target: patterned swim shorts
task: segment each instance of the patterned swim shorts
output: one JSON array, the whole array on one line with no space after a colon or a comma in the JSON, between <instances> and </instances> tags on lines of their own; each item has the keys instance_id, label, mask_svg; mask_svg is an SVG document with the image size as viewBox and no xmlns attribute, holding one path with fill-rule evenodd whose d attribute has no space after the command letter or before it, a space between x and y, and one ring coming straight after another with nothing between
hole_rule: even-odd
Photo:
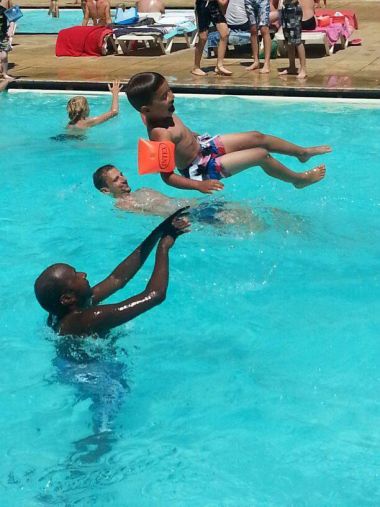
<instances>
[{"instance_id":1,"label":"patterned swim shorts","mask_svg":"<svg viewBox=\"0 0 380 507\"><path fill-rule=\"evenodd\" d=\"M298 3L284 4L281 13L281 18L284 37L286 41L290 44L294 45L298 45L302 43L301 35L302 29L301 25L303 12L301 7Z\"/></svg>"},{"instance_id":2,"label":"patterned swim shorts","mask_svg":"<svg viewBox=\"0 0 380 507\"><path fill-rule=\"evenodd\" d=\"M265 26L269 26L270 2L270 0L245 0L245 6L249 21L251 25L256 25L260 27Z\"/></svg>"}]
</instances>

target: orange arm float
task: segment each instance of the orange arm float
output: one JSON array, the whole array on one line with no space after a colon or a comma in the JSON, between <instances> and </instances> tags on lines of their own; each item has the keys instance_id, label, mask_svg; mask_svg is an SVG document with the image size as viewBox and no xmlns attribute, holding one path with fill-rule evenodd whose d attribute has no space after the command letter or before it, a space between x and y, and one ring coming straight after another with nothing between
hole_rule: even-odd
<instances>
[{"instance_id":1,"label":"orange arm float","mask_svg":"<svg viewBox=\"0 0 380 507\"><path fill-rule=\"evenodd\" d=\"M175 145L170 141L165 141L161 142L157 141L150 141L142 139L139 139L138 144L138 171L140 175L152 173L170 173L174 171L175 167Z\"/></svg>"}]
</instances>

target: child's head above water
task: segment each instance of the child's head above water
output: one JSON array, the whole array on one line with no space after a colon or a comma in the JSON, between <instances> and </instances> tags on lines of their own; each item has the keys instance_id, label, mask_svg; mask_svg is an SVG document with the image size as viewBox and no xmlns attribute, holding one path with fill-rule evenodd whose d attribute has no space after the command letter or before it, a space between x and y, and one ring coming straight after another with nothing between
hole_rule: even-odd
<instances>
[{"instance_id":1,"label":"child's head above water","mask_svg":"<svg viewBox=\"0 0 380 507\"><path fill-rule=\"evenodd\" d=\"M149 117L162 118L173 115L174 109L174 96L165 78L161 74L154 72L144 72L133 75L127 86L126 93L130 104L138 111Z\"/></svg>"},{"instance_id":2,"label":"child's head above water","mask_svg":"<svg viewBox=\"0 0 380 507\"><path fill-rule=\"evenodd\" d=\"M74 124L83 119L87 118L89 115L90 109L86 98L82 96L76 96L69 100L67 106L67 110L70 121L70 123Z\"/></svg>"}]
</instances>

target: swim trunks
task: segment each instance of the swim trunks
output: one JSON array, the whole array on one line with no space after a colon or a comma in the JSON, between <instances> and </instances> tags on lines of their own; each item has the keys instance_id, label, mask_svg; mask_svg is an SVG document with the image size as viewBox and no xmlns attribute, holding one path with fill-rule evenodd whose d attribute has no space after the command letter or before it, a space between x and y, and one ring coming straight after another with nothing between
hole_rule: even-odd
<instances>
[{"instance_id":1,"label":"swim trunks","mask_svg":"<svg viewBox=\"0 0 380 507\"><path fill-rule=\"evenodd\" d=\"M214 224L222 222L218 217L218 213L222 212L224 208L225 203L222 201L215 201L213 202L208 202L202 203L190 211L190 217L195 220L201 223Z\"/></svg>"},{"instance_id":2,"label":"swim trunks","mask_svg":"<svg viewBox=\"0 0 380 507\"><path fill-rule=\"evenodd\" d=\"M199 181L211 179L220 179L224 177L222 165L220 161L220 157L225 154L225 149L220 136L216 136L212 137L207 134L198 137L198 140L200 148L200 153L192 163L186 168L179 171L183 176L190 179Z\"/></svg>"},{"instance_id":3,"label":"swim trunks","mask_svg":"<svg viewBox=\"0 0 380 507\"><path fill-rule=\"evenodd\" d=\"M316 26L317 26L316 22L316 18L314 16L310 18L301 22L302 31L303 30L315 30Z\"/></svg>"},{"instance_id":4,"label":"swim trunks","mask_svg":"<svg viewBox=\"0 0 380 507\"><path fill-rule=\"evenodd\" d=\"M197 22L199 32L207 31L212 23L216 25L219 23L226 23L226 20L220 9L217 0L196 0L195 11Z\"/></svg>"},{"instance_id":5,"label":"swim trunks","mask_svg":"<svg viewBox=\"0 0 380 507\"><path fill-rule=\"evenodd\" d=\"M293 3L285 3L282 8L281 14L281 18L284 37L286 41L290 44L294 45L298 45L302 43L301 33L302 9L298 2Z\"/></svg>"},{"instance_id":6,"label":"swim trunks","mask_svg":"<svg viewBox=\"0 0 380 507\"><path fill-rule=\"evenodd\" d=\"M270 4L270 0L245 0L245 6L248 16L249 21L251 25L256 25L260 27L265 26L269 26Z\"/></svg>"}]
</instances>

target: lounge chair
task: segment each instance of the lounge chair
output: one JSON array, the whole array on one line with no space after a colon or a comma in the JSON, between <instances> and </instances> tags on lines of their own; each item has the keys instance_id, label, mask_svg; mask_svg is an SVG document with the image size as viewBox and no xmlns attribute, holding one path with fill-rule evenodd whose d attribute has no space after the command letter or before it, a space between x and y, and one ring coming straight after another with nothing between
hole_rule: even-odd
<instances>
[{"instance_id":1,"label":"lounge chair","mask_svg":"<svg viewBox=\"0 0 380 507\"><path fill-rule=\"evenodd\" d=\"M181 37L185 39L186 44L189 48L195 45L197 34L197 28L193 11L184 11L165 14L161 17L155 13L149 13L144 15L148 18L153 18L156 22L152 24L146 25L141 24L143 14L139 13L139 26L131 26L120 28L115 28L114 31L116 38L115 42L120 48L119 53L128 54L132 47L141 42L148 46L153 47L158 45L161 49L163 54L170 54L176 38Z\"/></svg>"}]
</instances>

